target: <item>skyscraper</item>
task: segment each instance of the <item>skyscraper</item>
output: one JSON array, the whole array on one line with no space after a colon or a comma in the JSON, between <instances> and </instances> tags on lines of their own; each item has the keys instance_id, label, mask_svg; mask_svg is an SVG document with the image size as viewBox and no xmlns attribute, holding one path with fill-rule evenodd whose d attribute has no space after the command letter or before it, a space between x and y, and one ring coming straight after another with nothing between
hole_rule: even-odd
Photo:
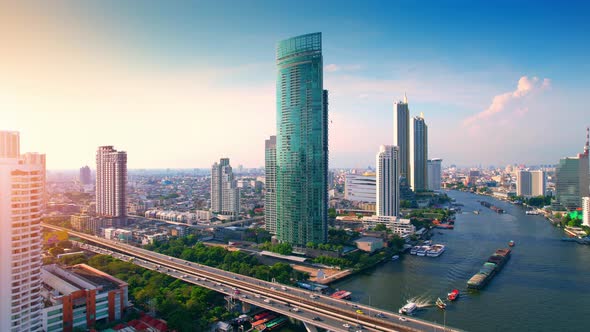
<instances>
[{"instance_id":1,"label":"skyscraper","mask_svg":"<svg viewBox=\"0 0 590 332\"><path fill-rule=\"evenodd\" d=\"M432 191L441 189L441 167L442 159L437 158L429 160L428 161L427 165L428 169L427 175L428 181L428 190L432 190Z\"/></svg>"},{"instance_id":2,"label":"skyscraper","mask_svg":"<svg viewBox=\"0 0 590 332\"><path fill-rule=\"evenodd\" d=\"M579 154L575 157L568 157L561 159L556 168L556 175L557 179L555 188L556 192L556 201L568 210L573 210L581 207L582 203L582 197L590 196L589 181L589 155L590 145L587 131L587 140L584 148L584 152Z\"/></svg>"},{"instance_id":3,"label":"skyscraper","mask_svg":"<svg viewBox=\"0 0 590 332\"><path fill-rule=\"evenodd\" d=\"M117 151L111 146L102 146L97 149L96 158L96 212L99 217L118 219L120 222L124 222L126 218L126 195L127 173L127 154L123 151Z\"/></svg>"},{"instance_id":4,"label":"skyscraper","mask_svg":"<svg viewBox=\"0 0 590 332\"><path fill-rule=\"evenodd\" d=\"M265 141L265 210L264 208L265 216L265 228L272 234L276 234L276 219L277 221L276 210L276 136L270 136L270 138Z\"/></svg>"},{"instance_id":5,"label":"skyscraper","mask_svg":"<svg viewBox=\"0 0 590 332\"><path fill-rule=\"evenodd\" d=\"M87 185L91 184L92 179L91 176L91 171L89 167L87 166L85 166L80 168L80 172L79 176L80 182L82 185Z\"/></svg>"},{"instance_id":6,"label":"skyscraper","mask_svg":"<svg viewBox=\"0 0 590 332\"><path fill-rule=\"evenodd\" d=\"M531 195L534 196L541 196L545 195L546 189L546 175L544 171L540 170L530 171L531 175Z\"/></svg>"},{"instance_id":7,"label":"skyscraper","mask_svg":"<svg viewBox=\"0 0 590 332\"><path fill-rule=\"evenodd\" d=\"M516 186L517 196L531 197L532 193L532 181L531 172L530 172L526 170L519 170L517 171L516 182Z\"/></svg>"},{"instance_id":8,"label":"skyscraper","mask_svg":"<svg viewBox=\"0 0 590 332\"><path fill-rule=\"evenodd\" d=\"M277 240L297 245L305 245L309 242L322 243L327 242L327 213L328 131L328 93L323 88L323 66L321 33L314 33L286 39L277 44L277 85L276 89L277 103L277 141L276 148L277 158L276 189L277 201Z\"/></svg>"},{"instance_id":9,"label":"skyscraper","mask_svg":"<svg viewBox=\"0 0 590 332\"><path fill-rule=\"evenodd\" d=\"M410 160L410 185L413 191L422 191L427 189L428 180L427 171L428 149L428 145L427 126L422 115L412 118L412 123L410 127L410 152L409 156Z\"/></svg>"},{"instance_id":10,"label":"skyscraper","mask_svg":"<svg viewBox=\"0 0 590 332\"><path fill-rule=\"evenodd\" d=\"M42 331L42 304L40 295L41 285L40 275L41 261L41 233L40 226L41 216L44 205L45 183L45 155L34 153L20 155L19 132L1 131L0 136L0 224L3 228L0 232L0 331Z\"/></svg>"},{"instance_id":11,"label":"skyscraper","mask_svg":"<svg viewBox=\"0 0 590 332\"><path fill-rule=\"evenodd\" d=\"M399 148L400 171L400 175L408 179L410 174L410 161L409 157L410 141L410 120L407 96L404 94L404 101L399 101L394 103L394 136L393 145Z\"/></svg>"},{"instance_id":12,"label":"skyscraper","mask_svg":"<svg viewBox=\"0 0 590 332\"><path fill-rule=\"evenodd\" d=\"M397 216L399 212L400 193L399 188L399 150L396 146L386 145L382 145L376 157L376 191L377 195L376 204L376 212L378 216Z\"/></svg>"},{"instance_id":13,"label":"skyscraper","mask_svg":"<svg viewBox=\"0 0 590 332\"><path fill-rule=\"evenodd\" d=\"M222 215L230 216L233 218L237 218L240 210L240 192L230 164L229 158L221 158L219 163L215 162L212 166L211 179L211 208L212 212Z\"/></svg>"}]
</instances>

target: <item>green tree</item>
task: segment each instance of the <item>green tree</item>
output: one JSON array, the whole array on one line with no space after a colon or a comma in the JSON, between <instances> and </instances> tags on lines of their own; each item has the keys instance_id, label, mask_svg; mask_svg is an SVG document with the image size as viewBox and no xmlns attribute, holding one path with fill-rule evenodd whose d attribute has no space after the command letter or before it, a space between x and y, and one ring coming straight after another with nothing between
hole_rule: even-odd
<instances>
[{"instance_id":1,"label":"green tree","mask_svg":"<svg viewBox=\"0 0 590 332\"><path fill-rule=\"evenodd\" d=\"M386 231L387 229L386 225L381 223L379 224L377 224L374 229L376 231Z\"/></svg>"}]
</instances>

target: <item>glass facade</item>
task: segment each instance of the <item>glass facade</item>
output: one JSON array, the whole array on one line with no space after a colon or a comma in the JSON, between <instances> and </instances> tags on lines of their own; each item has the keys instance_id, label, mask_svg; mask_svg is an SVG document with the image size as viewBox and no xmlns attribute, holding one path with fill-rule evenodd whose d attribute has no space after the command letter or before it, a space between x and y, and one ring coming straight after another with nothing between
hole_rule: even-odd
<instances>
[{"instance_id":1,"label":"glass facade","mask_svg":"<svg viewBox=\"0 0 590 332\"><path fill-rule=\"evenodd\" d=\"M556 199L562 206L569 210L574 210L582 206L582 197L590 195L588 187L589 183L588 178L589 168L587 156L581 155L580 156L571 158L570 157L561 159L556 171L557 182L556 180Z\"/></svg>"},{"instance_id":2,"label":"glass facade","mask_svg":"<svg viewBox=\"0 0 590 332\"><path fill-rule=\"evenodd\" d=\"M325 243L327 239L327 173L328 165L327 101L327 91L323 90L323 67L321 33L313 33L292 38L279 42L277 49L277 99L276 180L276 235L279 241L286 242L296 245L304 245L309 242Z\"/></svg>"}]
</instances>

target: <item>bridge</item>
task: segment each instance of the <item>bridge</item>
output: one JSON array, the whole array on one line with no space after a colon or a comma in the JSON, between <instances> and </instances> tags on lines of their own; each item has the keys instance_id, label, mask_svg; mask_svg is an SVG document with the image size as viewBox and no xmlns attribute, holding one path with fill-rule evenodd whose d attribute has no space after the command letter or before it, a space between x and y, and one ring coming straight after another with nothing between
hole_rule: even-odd
<instances>
[{"instance_id":1,"label":"bridge","mask_svg":"<svg viewBox=\"0 0 590 332\"><path fill-rule=\"evenodd\" d=\"M52 230L65 231L74 236L94 244L80 244L81 248L98 253L111 255L142 267L164 273L187 282L225 294L234 299L292 317L305 323L308 331L314 331L316 327L336 332L363 331L381 332L398 331L461 331L456 329L412 317L404 316L366 305L338 299L298 288L262 280L226 271L173 257L114 241L74 231L61 227L42 223L41 226Z\"/></svg>"}]
</instances>

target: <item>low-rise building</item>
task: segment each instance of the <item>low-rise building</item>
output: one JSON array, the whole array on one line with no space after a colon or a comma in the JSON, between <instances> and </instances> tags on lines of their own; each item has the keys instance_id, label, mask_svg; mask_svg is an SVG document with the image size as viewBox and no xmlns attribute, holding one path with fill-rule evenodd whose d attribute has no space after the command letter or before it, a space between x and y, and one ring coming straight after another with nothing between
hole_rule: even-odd
<instances>
[{"instance_id":1,"label":"low-rise building","mask_svg":"<svg viewBox=\"0 0 590 332\"><path fill-rule=\"evenodd\" d=\"M393 233L401 237L407 236L415 233L416 229L409 219L405 219L394 216L378 216L374 215L372 216L366 216L361 219L363 223L367 226L372 228L379 224L384 224L387 228L391 229Z\"/></svg>"},{"instance_id":2,"label":"low-rise building","mask_svg":"<svg viewBox=\"0 0 590 332\"><path fill-rule=\"evenodd\" d=\"M382 248L383 248L384 244L383 239L379 238L369 237L364 237L357 239L355 242L357 246L358 249L364 251L369 252L373 252Z\"/></svg>"},{"instance_id":3,"label":"low-rise building","mask_svg":"<svg viewBox=\"0 0 590 332\"><path fill-rule=\"evenodd\" d=\"M97 322L108 322L120 319L128 305L128 284L103 272L84 264L80 264L66 268L54 264L42 267L41 271L42 285L43 285L41 294L44 299L45 305L43 312L43 330L49 332L59 331L70 332L76 328L85 329L93 325Z\"/></svg>"}]
</instances>

